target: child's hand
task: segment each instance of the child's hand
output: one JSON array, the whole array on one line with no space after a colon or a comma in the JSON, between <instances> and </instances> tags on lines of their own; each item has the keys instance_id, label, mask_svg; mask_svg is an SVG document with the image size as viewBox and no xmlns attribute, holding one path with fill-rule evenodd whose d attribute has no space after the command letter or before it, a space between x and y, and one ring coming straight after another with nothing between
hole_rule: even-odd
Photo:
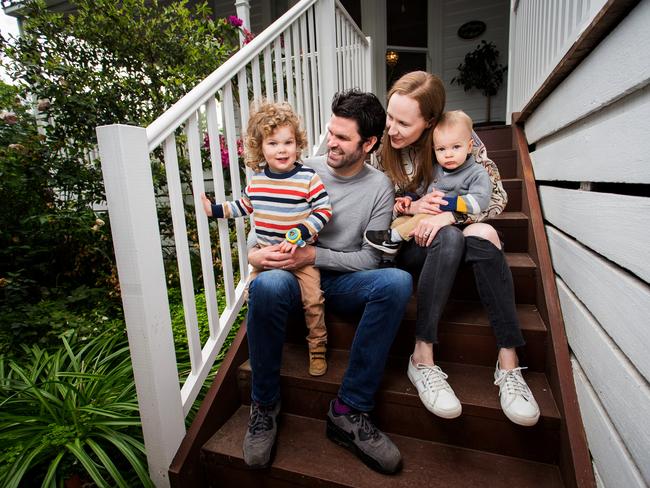
<instances>
[{"instance_id":1,"label":"child's hand","mask_svg":"<svg viewBox=\"0 0 650 488\"><path fill-rule=\"evenodd\" d=\"M396 197L394 207L394 213L398 215L406 213L409 208L412 201L411 197L406 196L404 197Z\"/></svg>"},{"instance_id":2,"label":"child's hand","mask_svg":"<svg viewBox=\"0 0 650 488\"><path fill-rule=\"evenodd\" d=\"M280 246L279 251L285 253L289 253L292 255L294 254L296 249L298 248L297 244L293 244L285 240L280 244Z\"/></svg>"},{"instance_id":3,"label":"child's hand","mask_svg":"<svg viewBox=\"0 0 650 488\"><path fill-rule=\"evenodd\" d=\"M212 217L212 203L204 193L201 194L201 199L203 206L205 212L208 217Z\"/></svg>"}]
</instances>

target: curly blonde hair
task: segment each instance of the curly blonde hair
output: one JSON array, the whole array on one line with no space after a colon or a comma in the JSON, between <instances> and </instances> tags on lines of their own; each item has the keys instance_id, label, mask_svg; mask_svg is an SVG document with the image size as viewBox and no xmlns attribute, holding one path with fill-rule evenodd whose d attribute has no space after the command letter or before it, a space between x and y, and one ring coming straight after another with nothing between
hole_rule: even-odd
<instances>
[{"instance_id":1,"label":"curly blonde hair","mask_svg":"<svg viewBox=\"0 0 650 488\"><path fill-rule=\"evenodd\" d=\"M245 164L256 172L260 172L265 161L262 148L264 138L271 136L276 129L287 126L292 128L295 136L297 152L297 160L301 159L302 150L307 146L307 139L306 132L301 128L300 119L288 102L272 102L264 100L257 107L252 108L248 123L247 132L245 140Z\"/></svg>"}]
</instances>

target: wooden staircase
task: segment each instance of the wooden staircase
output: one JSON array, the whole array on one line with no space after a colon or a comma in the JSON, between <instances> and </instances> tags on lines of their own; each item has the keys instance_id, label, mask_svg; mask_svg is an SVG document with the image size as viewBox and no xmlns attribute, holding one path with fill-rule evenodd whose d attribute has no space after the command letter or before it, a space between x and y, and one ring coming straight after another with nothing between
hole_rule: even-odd
<instances>
[{"instance_id":1,"label":"wooden staircase","mask_svg":"<svg viewBox=\"0 0 650 488\"><path fill-rule=\"evenodd\" d=\"M498 164L510 200L504 213L490 222L504 235L506 257L513 274L518 314L527 345L520 353L521 363L529 368L524 375L539 404L542 416L536 426L527 428L512 424L500 410L497 387L492 384L497 351L494 336L478 298L470 268L460 271L440 327L440 346L436 356L463 406L463 414L455 420L445 420L428 413L406 375L408 357L413 348L416 302L411 300L389 358L373 417L380 428L389 434L402 452L404 468L397 476L386 476L373 472L349 452L333 444L325 437L325 417L330 399L335 397L345 369L357 318L327 315L329 338L329 372L321 379L308 376L304 326L299 320L289 325L281 370L283 408L275 461L269 470L256 472L245 469L241 448L248 418L251 378L243 327L169 471L172 486L258 487L321 486L335 487L418 486L436 487L497 486L520 487L593 486L593 480L581 425L568 425L567 418L578 419L574 392L566 387L566 358L555 351L567 345L553 345L549 331L549 314L546 303L557 298L544 296L538 244L531 233L529 196L517 152L513 148L513 128L505 126L479 130L491 158Z\"/></svg>"}]
</instances>

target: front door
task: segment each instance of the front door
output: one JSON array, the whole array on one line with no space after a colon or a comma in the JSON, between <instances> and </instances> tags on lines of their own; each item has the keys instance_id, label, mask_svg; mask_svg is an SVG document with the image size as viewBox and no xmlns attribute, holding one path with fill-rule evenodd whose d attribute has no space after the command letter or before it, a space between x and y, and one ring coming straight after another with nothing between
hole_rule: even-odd
<instances>
[{"instance_id":1,"label":"front door","mask_svg":"<svg viewBox=\"0 0 650 488\"><path fill-rule=\"evenodd\" d=\"M386 85L389 90L393 82L405 73L416 70L430 70L430 65L428 53L428 0L386 0L386 10L387 45L386 54Z\"/></svg>"}]
</instances>

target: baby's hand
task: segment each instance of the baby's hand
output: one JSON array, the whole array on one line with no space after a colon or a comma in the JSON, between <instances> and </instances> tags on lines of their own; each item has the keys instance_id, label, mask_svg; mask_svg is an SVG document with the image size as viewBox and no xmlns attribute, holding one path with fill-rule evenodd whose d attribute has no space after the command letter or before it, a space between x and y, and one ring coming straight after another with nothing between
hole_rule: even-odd
<instances>
[{"instance_id":1,"label":"baby's hand","mask_svg":"<svg viewBox=\"0 0 650 488\"><path fill-rule=\"evenodd\" d=\"M204 193L201 194L201 199L203 206L205 212L208 217L212 217L212 203Z\"/></svg>"},{"instance_id":2,"label":"baby's hand","mask_svg":"<svg viewBox=\"0 0 650 488\"><path fill-rule=\"evenodd\" d=\"M396 197L394 207L394 214L405 214L409 207L412 201L411 197L406 196L404 197Z\"/></svg>"},{"instance_id":3,"label":"baby's hand","mask_svg":"<svg viewBox=\"0 0 650 488\"><path fill-rule=\"evenodd\" d=\"M289 253L292 255L294 254L297 247L298 247L297 244L293 244L285 240L280 244L280 246L279 251L285 253Z\"/></svg>"}]
</instances>

